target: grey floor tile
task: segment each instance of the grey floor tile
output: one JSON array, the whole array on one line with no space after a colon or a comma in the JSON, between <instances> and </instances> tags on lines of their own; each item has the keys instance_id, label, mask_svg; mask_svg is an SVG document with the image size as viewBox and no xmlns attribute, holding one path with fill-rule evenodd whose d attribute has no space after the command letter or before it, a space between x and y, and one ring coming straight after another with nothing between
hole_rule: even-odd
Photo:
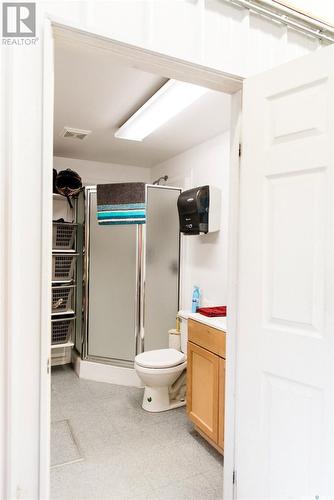
<instances>
[{"instance_id":1,"label":"grey floor tile","mask_svg":"<svg viewBox=\"0 0 334 500\"><path fill-rule=\"evenodd\" d=\"M94 456L107 450L112 450L114 446L122 444L121 437L112 422L104 413L101 409L93 405L92 407L83 408L82 405L76 412L74 411L68 412L70 422L80 445L86 457Z\"/></svg>"},{"instance_id":2,"label":"grey floor tile","mask_svg":"<svg viewBox=\"0 0 334 500\"><path fill-rule=\"evenodd\" d=\"M91 400L91 395L87 388L86 381L80 379L75 375L69 376L66 372L61 374L60 378L57 376L52 377L52 382L51 389L53 394L57 395L59 399L64 405L78 403Z\"/></svg>"},{"instance_id":3,"label":"grey floor tile","mask_svg":"<svg viewBox=\"0 0 334 500\"><path fill-rule=\"evenodd\" d=\"M61 402L56 394L52 392L51 395L51 422L59 421L60 420L64 420L63 407Z\"/></svg>"},{"instance_id":4,"label":"grey floor tile","mask_svg":"<svg viewBox=\"0 0 334 500\"><path fill-rule=\"evenodd\" d=\"M223 500L223 483L224 485L223 476L223 470L221 470L217 473L218 472L208 472L204 474L204 476L207 480L210 485L210 487L214 490L215 494L217 500Z\"/></svg>"},{"instance_id":5,"label":"grey floor tile","mask_svg":"<svg viewBox=\"0 0 334 500\"><path fill-rule=\"evenodd\" d=\"M52 499L60 499L64 500L71 499L94 499L98 500L103 499L126 499L136 496L148 494L152 491L148 480L133 469L116 469L109 462L92 463L88 461L70 465L62 468L51 470L51 483Z\"/></svg>"},{"instance_id":6,"label":"grey floor tile","mask_svg":"<svg viewBox=\"0 0 334 500\"><path fill-rule=\"evenodd\" d=\"M58 466L82 460L82 456L80 450L67 420L61 420L63 421L51 422L51 466Z\"/></svg>"},{"instance_id":7,"label":"grey floor tile","mask_svg":"<svg viewBox=\"0 0 334 500\"><path fill-rule=\"evenodd\" d=\"M113 384L96 382L92 381L85 381L88 389L93 398L103 399L108 398L114 399L115 404L125 404L130 407L134 405L138 406L142 399L143 389L123 386Z\"/></svg>"},{"instance_id":8,"label":"grey floor tile","mask_svg":"<svg viewBox=\"0 0 334 500\"><path fill-rule=\"evenodd\" d=\"M197 434L187 419L184 407L171 411L156 414L146 412L141 408L143 389L80 380L69 367L52 370L52 422L68 419L85 461L51 469L51 500L101 500L105 499L132 500L185 500L220 499L222 487L222 457Z\"/></svg>"},{"instance_id":9,"label":"grey floor tile","mask_svg":"<svg viewBox=\"0 0 334 500\"><path fill-rule=\"evenodd\" d=\"M154 490L157 500L216 500L215 491L211 487L209 481L204 475L197 474L181 481L174 481L165 487Z\"/></svg>"},{"instance_id":10,"label":"grey floor tile","mask_svg":"<svg viewBox=\"0 0 334 500\"><path fill-rule=\"evenodd\" d=\"M181 445L181 449L186 453L195 457L195 459L203 473L208 472L217 472L218 474L223 470L223 466L224 460L222 455L217 451L203 438L194 430L191 433L193 439L191 443L187 442Z\"/></svg>"},{"instance_id":11,"label":"grey floor tile","mask_svg":"<svg viewBox=\"0 0 334 500\"><path fill-rule=\"evenodd\" d=\"M181 448L175 443L171 443L161 446L157 446L151 449L149 447L144 451L141 463L142 469L154 489L167 486L178 481L183 481L195 474L201 473L199 466L194 457L189 454L185 454Z\"/></svg>"},{"instance_id":12,"label":"grey floor tile","mask_svg":"<svg viewBox=\"0 0 334 500\"><path fill-rule=\"evenodd\" d=\"M63 366L57 366L52 368L51 373L51 388L56 391L62 388L65 393L67 390L72 388L73 384L79 383L80 381L75 372L67 365Z\"/></svg>"}]
</instances>

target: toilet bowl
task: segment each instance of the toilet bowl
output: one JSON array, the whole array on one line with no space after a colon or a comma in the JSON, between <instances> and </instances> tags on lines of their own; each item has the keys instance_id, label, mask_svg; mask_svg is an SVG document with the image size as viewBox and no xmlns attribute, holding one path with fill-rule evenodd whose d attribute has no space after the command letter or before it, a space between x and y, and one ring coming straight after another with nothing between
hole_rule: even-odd
<instances>
[{"instance_id":1,"label":"toilet bowl","mask_svg":"<svg viewBox=\"0 0 334 500\"><path fill-rule=\"evenodd\" d=\"M170 388L180 377L186 368L187 364L186 357L187 335L187 318L185 314L180 312L179 317L181 320L181 351L171 348L154 350L141 353L135 357L134 368L145 386L142 406L144 410L151 412L161 412L185 405L185 399L171 400L170 393Z\"/></svg>"},{"instance_id":2,"label":"toilet bowl","mask_svg":"<svg viewBox=\"0 0 334 500\"><path fill-rule=\"evenodd\" d=\"M169 395L169 388L179 377L186 367L186 356L181 352L174 349L162 349L160 350L148 351L138 355L135 359L135 370L145 386L142 408L151 412L159 412L164 411L184 405L186 401L177 401L171 402Z\"/></svg>"}]
</instances>

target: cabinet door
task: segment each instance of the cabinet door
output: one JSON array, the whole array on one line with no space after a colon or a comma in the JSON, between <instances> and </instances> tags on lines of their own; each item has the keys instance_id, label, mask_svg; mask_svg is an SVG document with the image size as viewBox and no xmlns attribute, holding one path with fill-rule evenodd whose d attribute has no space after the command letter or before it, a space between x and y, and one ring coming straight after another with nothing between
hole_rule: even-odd
<instances>
[{"instance_id":1,"label":"cabinet door","mask_svg":"<svg viewBox=\"0 0 334 500\"><path fill-rule=\"evenodd\" d=\"M188 359L187 378L188 386L187 393L187 410L189 418L194 422L196 426L215 442L218 443L218 408L219 386L218 380L219 376L219 357L216 355L188 341Z\"/></svg>"},{"instance_id":2,"label":"cabinet door","mask_svg":"<svg viewBox=\"0 0 334 500\"><path fill-rule=\"evenodd\" d=\"M218 441L218 445L224 450L224 428L225 406L225 359L219 357L219 420Z\"/></svg>"}]
</instances>

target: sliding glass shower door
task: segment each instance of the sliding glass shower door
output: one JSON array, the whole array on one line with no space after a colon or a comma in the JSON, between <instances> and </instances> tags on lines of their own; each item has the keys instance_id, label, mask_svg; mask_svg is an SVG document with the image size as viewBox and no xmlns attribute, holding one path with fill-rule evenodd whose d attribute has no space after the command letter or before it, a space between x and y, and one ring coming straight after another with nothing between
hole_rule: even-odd
<instances>
[{"instance_id":1,"label":"sliding glass shower door","mask_svg":"<svg viewBox=\"0 0 334 500\"><path fill-rule=\"evenodd\" d=\"M88 262L86 268L88 272L87 343L87 357L92 358L103 358L125 365L129 362L133 362L136 352L136 342L135 338L137 319L137 235L138 225L116 226L99 226L96 219L96 189L90 188L86 190L89 222L86 226L87 233L86 240L88 255Z\"/></svg>"},{"instance_id":2,"label":"sliding glass shower door","mask_svg":"<svg viewBox=\"0 0 334 500\"><path fill-rule=\"evenodd\" d=\"M180 240L179 223L177 207L177 200L181 189L154 185L148 185L146 189L147 211L147 221L145 229L146 250L144 256L144 295L143 314L144 350L168 348L168 330L175 328L176 318L179 302L179 272Z\"/></svg>"},{"instance_id":3,"label":"sliding glass shower door","mask_svg":"<svg viewBox=\"0 0 334 500\"><path fill-rule=\"evenodd\" d=\"M147 224L143 225L98 226L96 215L96 187L86 188L85 258L85 336L83 357L88 360L106 362L120 366L132 366L136 354L145 350L168 348L168 330L174 327L179 301L179 272L180 238L177 208L177 200L181 189L146 185Z\"/></svg>"}]
</instances>

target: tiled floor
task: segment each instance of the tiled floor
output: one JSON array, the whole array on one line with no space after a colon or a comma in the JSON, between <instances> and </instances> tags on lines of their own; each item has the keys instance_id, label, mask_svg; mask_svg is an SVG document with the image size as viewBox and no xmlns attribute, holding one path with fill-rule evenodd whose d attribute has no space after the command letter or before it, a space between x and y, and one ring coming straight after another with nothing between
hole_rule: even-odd
<instances>
[{"instance_id":1,"label":"tiled floor","mask_svg":"<svg viewBox=\"0 0 334 500\"><path fill-rule=\"evenodd\" d=\"M128 500L193 500L222 499L222 457L199 436L188 422L183 408L157 414L146 413L141 407L142 390L138 389L88 381L80 380L69 367L56 367L52 373L52 422L59 422L53 426L52 462L58 466L51 469L51 500L107 499ZM67 432L66 449L62 449L61 432ZM58 465L74 458L81 460L63 465ZM73 435L70 440L68 428Z\"/></svg>"}]
</instances>

